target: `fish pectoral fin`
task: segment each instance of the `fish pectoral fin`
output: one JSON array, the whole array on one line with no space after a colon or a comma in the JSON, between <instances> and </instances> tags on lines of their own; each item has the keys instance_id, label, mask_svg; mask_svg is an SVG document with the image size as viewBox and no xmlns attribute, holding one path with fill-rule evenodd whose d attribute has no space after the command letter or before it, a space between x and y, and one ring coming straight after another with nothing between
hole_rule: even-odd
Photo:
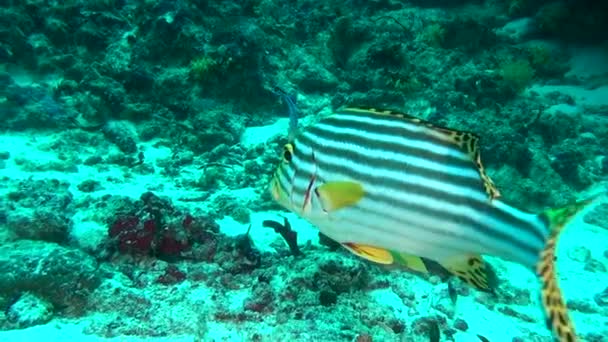
<instances>
[{"instance_id":1,"label":"fish pectoral fin","mask_svg":"<svg viewBox=\"0 0 608 342\"><path fill-rule=\"evenodd\" d=\"M328 182L316 188L315 192L319 198L323 209L327 212L333 211L353 205L360 201L364 195L364 191L363 187L360 183L352 181L336 181L334 182Z\"/></svg>"},{"instance_id":2,"label":"fish pectoral fin","mask_svg":"<svg viewBox=\"0 0 608 342\"><path fill-rule=\"evenodd\" d=\"M409 269L420 273L427 274L429 273L429 271L423 259L423 258L414 255L403 253L394 252L393 255L395 263L406 267Z\"/></svg>"},{"instance_id":3,"label":"fish pectoral fin","mask_svg":"<svg viewBox=\"0 0 608 342\"><path fill-rule=\"evenodd\" d=\"M356 255L363 258L376 263L388 265L393 263L394 259L392 253L385 249L373 246L357 244L353 243L342 243L343 247L351 252Z\"/></svg>"},{"instance_id":4,"label":"fish pectoral fin","mask_svg":"<svg viewBox=\"0 0 608 342\"><path fill-rule=\"evenodd\" d=\"M463 281L480 290L491 292L495 284L495 276L483 259L480 255L463 255L459 256L451 257L450 258L439 262L443 267Z\"/></svg>"}]
</instances>

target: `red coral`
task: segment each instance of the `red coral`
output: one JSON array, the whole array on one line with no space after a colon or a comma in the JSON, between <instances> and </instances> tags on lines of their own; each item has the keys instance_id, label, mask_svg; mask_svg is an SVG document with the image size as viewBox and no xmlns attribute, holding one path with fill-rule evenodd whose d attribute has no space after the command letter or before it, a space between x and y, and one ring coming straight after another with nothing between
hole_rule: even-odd
<instances>
[{"instance_id":1,"label":"red coral","mask_svg":"<svg viewBox=\"0 0 608 342\"><path fill-rule=\"evenodd\" d=\"M175 236L176 232L169 229L165 229L160 237L159 237L157 245L156 250L157 255L162 258L174 258L180 255L184 251L190 248L190 245L187 239L179 239Z\"/></svg>"},{"instance_id":2,"label":"red coral","mask_svg":"<svg viewBox=\"0 0 608 342\"><path fill-rule=\"evenodd\" d=\"M182 227L188 230L194 221L194 217L192 215L188 214L187 213L182 221Z\"/></svg>"},{"instance_id":3,"label":"red coral","mask_svg":"<svg viewBox=\"0 0 608 342\"><path fill-rule=\"evenodd\" d=\"M114 241L120 253L155 256L161 259L173 261L182 256L183 252L191 250L197 246L210 243L215 246L216 235L219 231L219 226L213 220L203 216L196 216L176 210L172 205L169 200L160 198L151 192L147 192L141 195L141 201L136 202L133 212L138 214L122 215L118 216L108 229L108 234ZM207 254L214 254L216 248L212 248Z\"/></svg>"},{"instance_id":4,"label":"red coral","mask_svg":"<svg viewBox=\"0 0 608 342\"><path fill-rule=\"evenodd\" d=\"M137 216L130 215L117 218L114 223L110 226L109 232L109 236L117 242L118 250L123 253L142 254L149 254L153 248L154 239L156 232L156 226L152 220L141 221Z\"/></svg>"}]
</instances>

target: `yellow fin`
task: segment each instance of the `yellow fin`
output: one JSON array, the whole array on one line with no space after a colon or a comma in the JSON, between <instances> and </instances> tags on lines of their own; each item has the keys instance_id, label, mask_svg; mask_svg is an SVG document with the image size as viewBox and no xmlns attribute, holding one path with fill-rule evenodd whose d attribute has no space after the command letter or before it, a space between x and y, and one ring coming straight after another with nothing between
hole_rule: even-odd
<instances>
[{"instance_id":1,"label":"yellow fin","mask_svg":"<svg viewBox=\"0 0 608 342\"><path fill-rule=\"evenodd\" d=\"M494 183L487 174L481 161L479 149L479 137L473 133L437 126L430 122L411 115L390 110L367 107L346 107L340 111L355 114L369 114L391 116L396 117L411 123L427 127L444 135L445 139L456 145L464 152L468 155L477 168L483 183L484 189L490 200L500 197L500 193Z\"/></svg>"},{"instance_id":2,"label":"yellow fin","mask_svg":"<svg viewBox=\"0 0 608 342\"><path fill-rule=\"evenodd\" d=\"M440 264L453 274L463 281L480 290L485 291L493 291L496 281L493 273L480 255L464 255L454 257L441 261Z\"/></svg>"},{"instance_id":3,"label":"yellow fin","mask_svg":"<svg viewBox=\"0 0 608 342\"><path fill-rule=\"evenodd\" d=\"M574 325L569 317L567 308L562 296L561 291L558 284L555 263L556 256L555 251L558 238L565 225L577 214L590 204L597 196L592 198L572 204L562 208L551 209L540 215L547 221L551 232L544 249L541 253L540 260L537 266L537 272L543 284L542 293L542 300L547 318L547 324L553 331L561 342L572 341L577 340Z\"/></svg>"},{"instance_id":4,"label":"yellow fin","mask_svg":"<svg viewBox=\"0 0 608 342\"><path fill-rule=\"evenodd\" d=\"M364 195L364 191L363 187L360 183L349 181L337 181L335 182L328 182L316 188L315 191L321 201L322 206L325 211L329 212L333 211L356 204Z\"/></svg>"},{"instance_id":5,"label":"yellow fin","mask_svg":"<svg viewBox=\"0 0 608 342\"><path fill-rule=\"evenodd\" d=\"M430 272L429 271L424 262L423 258L405 253L401 253L393 252L393 256L396 263L400 265L404 266L414 271L426 274Z\"/></svg>"},{"instance_id":6,"label":"yellow fin","mask_svg":"<svg viewBox=\"0 0 608 342\"><path fill-rule=\"evenodd\" d=\"M363 245L351 243L343 243L342 245L348 250L358 256L371 261L377 263L388 265L393 263L394 259L390 251L382 248L367 245Z\"/></svg>"}]
</instances>

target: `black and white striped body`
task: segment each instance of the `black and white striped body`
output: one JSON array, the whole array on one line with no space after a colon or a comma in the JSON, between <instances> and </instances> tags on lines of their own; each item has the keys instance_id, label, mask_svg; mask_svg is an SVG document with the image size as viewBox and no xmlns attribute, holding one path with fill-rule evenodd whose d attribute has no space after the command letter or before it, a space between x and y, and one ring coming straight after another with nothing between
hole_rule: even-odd
<instances>
[{"instance_id":1,"label":"black and white striped body","mask_svg":"<svg viewBox=\"0 0 608 342\"><path fill-rule=\"evenodd\" d=\"M521 211L497 199L490 199L477 166L470 156L441 129L403 118L363 111L345 110L332 115L307 128L295 138L289 161L281 164L276 172L272 187L273 195L280 204L308 220L328 236L339 242L375 246L398 252L403 252L438 261L472 253L494 255L533 267L537 262L549 233L547 223L541 216ZM352 181L361 184L365 195L356 204L333 211L326 211L315 189L328 182Z\"/></svg>"}]
</instances>

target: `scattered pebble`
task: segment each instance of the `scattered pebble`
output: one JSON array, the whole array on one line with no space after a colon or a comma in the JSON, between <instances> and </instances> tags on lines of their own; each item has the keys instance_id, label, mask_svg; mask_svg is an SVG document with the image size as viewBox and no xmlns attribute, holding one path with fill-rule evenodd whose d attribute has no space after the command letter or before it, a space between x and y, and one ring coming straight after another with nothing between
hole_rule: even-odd
<instances>
[{"instance_id":1,"label":"scattered pebble","mask_svg":"<svg viewBox=\"0 0 608 342\"><path fill-rule=\"evenodd\" d=\"M462 319L459 318L454 321L454 328L461 331L465 331L465 333L468 329L468 324Z\"/></svg>"},{"instance_id":2,"label":"scattered pebble","mask_svg":"<svg viewBox=\"0 0 608 342\"><path fill-rule=\"evenodd\" d=\"M594 208L585 215L583 219L586 223L598 226L605 229L608 229L608 203L602 203Z\"/></svg>"},{"instance_id":3,"label":"scattered pebble","mask_svg":"<svg viewBox=\"0 0 608 342\"><path fill-rule=\"evenodd\" d=\"M568 251L568 256L571 260L583 263L587 262L590 258L591 254L588 248L582 246L578 246L573 248Z\"/></svg>"},{"instance_id":4,"label":"scattered pebble","mask_svg":"<svg viewBox=\"0 0 608 342\"><path fill-rule=\"evenodd\" d=\"M595 259L590 259L585 265L584 270L595 273L601 272L599 273L605 273L607 269L605 265L601 262Z\"/></svg>"}]
</instances>

